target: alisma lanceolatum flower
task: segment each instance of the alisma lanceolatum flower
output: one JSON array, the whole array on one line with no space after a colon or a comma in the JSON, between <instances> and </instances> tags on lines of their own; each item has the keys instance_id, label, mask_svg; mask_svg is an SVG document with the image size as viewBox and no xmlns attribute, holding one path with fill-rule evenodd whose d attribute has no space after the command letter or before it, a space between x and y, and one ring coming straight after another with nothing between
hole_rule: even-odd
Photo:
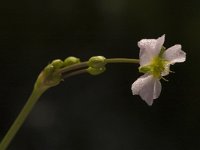
<instances>
[{"instance_id":1,"label":"alisma lanceolatum flower","mask_svg":"<svg viewBox=\"0 0 200 150\"><path fill-rule=\"evenodd\" d=\"M160 79L169 74L170 70L170 65L179 62L184 62L186 58L186 53L181 50L181 45L175 45L167 49L163 45L165 38L164 34L163 36L157 39L143 39L137 43L140 49L139 59L127 58L107 58L103 56L92 56L89 60L85 61L81 61L79 58L71 56L66 58L64 61L59 59L55 59L44 68L39 75L36 81L32 92L26 103L0 143L0 150L6 150L12 140L28 116L38 100L46 90L53 87L58 85L67 78L77 75L87 73L91 75L98 75L103 73L106 69L106 64L119 63L129 63L140 64L139 72L145 73L132 84L132 91L134 95L140 95L143 100L149 105L153 105L153 100L159 97L161 90L161 86Z\"/></svg>"},{"instance_id":2,"label":"alisma lanceolatum flower","mask_svg":"<svg viewBox=\"0 0 200 150\"><path fill-rule=\"evenodd\" d=\"M138 42L138 45L140 49L139 60L140 64L139 71L145 74L138 78L132 85L132 91L133 95L140 95L140 96L148 105L152 105L154 99L158 98L161 92L161 88L162 88L160 81L163 77L164 76L168 75L170 71L170 65L172 65L176 63L184 62L186 58L186 54L185 52L181 50L181 45L178 44L171 47L167 49L163 46L165 39L165 34L157 39L143 39Z\"/></svg>"}]
</instances>

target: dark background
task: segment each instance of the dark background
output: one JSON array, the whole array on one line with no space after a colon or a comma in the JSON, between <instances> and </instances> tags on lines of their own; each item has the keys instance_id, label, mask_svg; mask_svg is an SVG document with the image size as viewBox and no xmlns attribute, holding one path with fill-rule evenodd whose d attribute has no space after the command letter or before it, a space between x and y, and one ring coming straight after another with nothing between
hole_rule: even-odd
<instances>
[{"instance_id":1,"label":"dark background","mask_svg":"<svg viewBox=\"0 0 200 150\"><path fill-rule=\"evenodd\" d=\"M156 38L166 33L165 47L180 43L187 54L187 61L171 67L177 73L167 76L168 82L162 81L163 89L160 96L150 108L137 96L132 96L130 85L141 75L137 69L138 65L132 64L118 64L108 65L105 73L99 76L81 75L67 79L62 84L47 91L42 97L7 150L195 150L200 149L200 84L199 80L200 38L200 1L195 0L185 1L178 0L174 1L166 0L78 0L51 0L45 1L37 0L0 1L0 60L1 64L0 81L0 138L4 135L25 103L31 92L35 80L41 69L54 59L58 58L63 59L72 55L80 58L84 61L95 55L103 55L108 58L119 57L138 58L139 50L136 43L143 38Z\"/></svg>"}]
</instances>

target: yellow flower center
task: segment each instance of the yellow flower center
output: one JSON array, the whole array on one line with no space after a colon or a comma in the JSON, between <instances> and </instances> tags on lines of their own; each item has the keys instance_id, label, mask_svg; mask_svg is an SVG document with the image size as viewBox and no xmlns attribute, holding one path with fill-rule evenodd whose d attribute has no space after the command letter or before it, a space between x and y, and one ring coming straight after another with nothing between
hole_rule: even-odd
<instances>
[{"instance_id":1,"label":"yellow flower center","mask_svg":"<svg viewBox=\"0 0 200 150\"><path fill-rule=\"evenodd\" d=\"M164 72L164 71L166 68L167 61L158 56L156 57L152 60L150 64L152 68L151 71L151 73L154 77L161 78L161 73Z\"/></svg>"},{"instance_id":2,"label":"yellow flower center","mask_svg":"<svg viewBox=\"0 0 200 150\"><path fill-rule=\"evenodd\" d=\"M157 56L153 58L149 64L149 65L144 66L140 67L139 68L139 72L146 73L148 73L152 75L156 78L161 78L161 73L165 71L167 69L166 65L167 67L167 61L160 56Z\"/></svg>"}]
</instances>

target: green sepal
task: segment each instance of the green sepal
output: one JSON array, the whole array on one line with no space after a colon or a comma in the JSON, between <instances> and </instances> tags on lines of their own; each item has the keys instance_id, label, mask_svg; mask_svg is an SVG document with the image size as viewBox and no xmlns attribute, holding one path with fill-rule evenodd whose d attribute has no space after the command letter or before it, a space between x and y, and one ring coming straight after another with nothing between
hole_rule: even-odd
<instances>
[{"instance_id":1,"label":"green sepal","mask_svg":"<svg viewBox=\"0 0 200 150\"><path fill-rule=\"evenodd\" d=\"M55 68L59 66L56 65L56 67L54 67L55 63L54 65L52 64L48 64L39 75L36 81L34 88L37 89L47 89L49 88L57 85L63 80L60 73L57 72L58 68Z\"/></svg>"},{"instance_id":2,"label":"green sepal","mask_svg":"<svg viewBox=\"0 0 200 150\"><path fill-rule=\"evenodd\" d=\"M147 73L152 71L152 69L153 69L151 65L147 65L145 66L139 67L139 72L143 73Z\"/></svg>"},{"instance_id":3,"label":"green sepal","mask_svg":"<svg viewBox=\"0 0 200 150\"><path fill-rule=\"evenodd\" d=\"M58 69L63 67L64 63L62 60L58 59L54 60L53 60L51 64L52 64L55 69Z\"/></svg>"},{"instance_id":4,"label":"green sepal","mask_svg":"<svg viewBox=\"0 0 200 150\"><path fill-rule=\"evenodd\" d=\"M101 68L105 66L106 64L106 60L105 62L106 58L103 56L94 56L90 58L88 62L88 66L94 68Z\"/></svg>"},{"instance_id":5,"label":"green sepal","mask_svg":"<svg viewBox=\"0 0 200 150\"><path fill-rule=\"evenodd\" d=\"M71 57L67 57L64 61L63 65L66 67L74 64L80 63L80 59L76 57L70 56Z\"/></svg>"},{"instance_id":6,"label":"green sepal","mask_svg":"<svg viewBox=\"0 0 200 150\"><path fill-rule=\"evenodd\" d=\"M162 56L166 49L163 45L160 51L159 56L159 57L163 57Z\"/></svg>"},{"instance_id":7,"label":"green sepal","mask_svg":"<svg viewBox=\"0 0 200 150\"><path fill-rule=\"evenodd\" d=\"M98 75L102 73L107 69L104 67L97 68L89 67L87 70L89 74L94 75Z\"/></svg>"}]
</instances>

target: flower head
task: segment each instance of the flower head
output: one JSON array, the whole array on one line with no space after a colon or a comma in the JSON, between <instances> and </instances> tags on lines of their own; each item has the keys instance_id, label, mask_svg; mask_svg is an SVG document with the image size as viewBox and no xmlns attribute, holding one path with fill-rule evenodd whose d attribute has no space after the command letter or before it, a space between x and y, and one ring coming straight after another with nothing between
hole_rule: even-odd
<instances>
[{"instance_id":1,"label":"flower head","mask_svg":"<svg viewBox=\"0 0 200 150\"><path fill-rule=\"evenodd\" d=\"M152 105L153 104L153 100L159 97L161 91L162 85L161 87L160 79L169 74L170 70L170 65L172 65L176 63L184 62L186 59L186 54L185 52L181 50L181 45L178 44L171 47L167 49L163 46L165 39L165 34L157 39L143 39L138 42L138 45L140 49L140 55L139 53L140 60L140 64L139 71L145 74L138 78L132 85L132 91L133 95L140 95L140 96L148 105Z\"/></svg>"}]
</instances>

